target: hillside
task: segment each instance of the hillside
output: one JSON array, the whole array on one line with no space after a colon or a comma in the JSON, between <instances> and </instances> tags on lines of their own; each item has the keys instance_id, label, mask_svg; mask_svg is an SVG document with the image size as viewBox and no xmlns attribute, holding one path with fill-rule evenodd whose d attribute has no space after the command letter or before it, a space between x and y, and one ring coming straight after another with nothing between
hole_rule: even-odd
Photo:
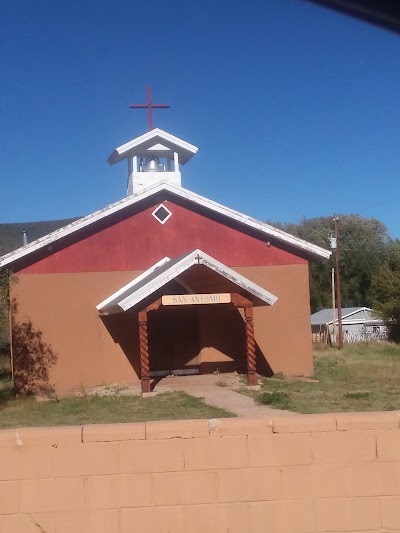
<instances>
[{"instance_id":1,"label":"hillside","mask_svg":"<svg viewBox=\"0 0 400 533\"><path fill-rule=\"evenodd\" d=\"M29 243L78 219L79 218L72 218L70 219L20 223L6 223L0 224L0 256L8 253L22 246L22 234L24 230L27 234Z\"/></svg>"}]
</instances>

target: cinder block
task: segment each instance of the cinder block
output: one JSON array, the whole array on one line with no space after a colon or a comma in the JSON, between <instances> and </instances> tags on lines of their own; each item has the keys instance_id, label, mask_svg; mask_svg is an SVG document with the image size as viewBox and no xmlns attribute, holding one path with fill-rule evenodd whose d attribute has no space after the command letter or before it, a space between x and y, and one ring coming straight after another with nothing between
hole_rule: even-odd
<instances>
[{"instance_id":1,"label":"cinder block","mask_svg":"<svg viewBox=\"0 0 400 533\"><path fill-rule=\"evenodd\" d=\"M317 524L317 531L325 532L336 531L340 532L345 531L355 532L360 531L368 531L379 530L381 526L380 517L379 498L356 498L316 500L315 505Z\"/></svg>"},{"instance_id":2,"label":"cinder block","mask_svg":"<svg viewBox=\"0 0 400 533\"><path fill-rule=\"evenodd\" d=\"M13 447L17 446L18 433L18 429L7 429L3 430L0 430L0 448L4 448Z\"/></svg>"},{"instance_id":3,"label":"cinder block","mask_svg":"<svg viewBox=\"0 0 400 533\"><path fill-rule=\"evenodd\" d=\"M379 469L380 465L376 462L370 463L356 463L347 465L347 478L348 496L375 496L379 495Z\"/></svg>"},{"instance_id":4,"label":"cinder block","mask_svg":"<svg viewBox=\"0 0 400 533\"><path fill-rule=\"evenodd\" d=\"M272 424L274 433L302 433L315 432L336 431L336 416L329 414L311 414L309 415L281 416L273 417Z\"/></svg>"},{"instance_id":5,"label":"cinder block","mask_svg":"<svg viewBox=\"0 0 400 533\"><path fill-rule=\"evenodd\" d=\"M298 434L274 434L270 436L251 435L248 437L249 453L249 460L250 466L273 466L296 465L304 465L311 464L312 460L311 435L307 433L300 433Z\"/></svg>"},{"instance_id":6,"label":"cinder block","mask_svg":"<svg viewBox=\"0 0 400 533\"><path fill-rule=\"evenodd\" d=\"M0 533L42 533L38 527L35 517L28 515L15 514L11 515L0 516ZM45 530L45 533L55 533L55 528Z\"/></svg>"},{"instance_id":7,"label":"cinder block","mask_svg":"<svg viewBox=\"0 0 400 533\"><path fill-rule=\"evenodd\" d=\"M319 532L343 532L347 531L346 499L321 499L314 501L314 505L317 530Z\"/></svg>"},{"instance_id":8,"label":"cinder block","mask_svg":"<svg viewBox=\"0 0 400 533\"><path fill-rule=\"evenodd\" d=\"M36 524L37 530L36 528L36 533L43 533L42 530L46 533L56 533L56 517L58 513L37 513L29 515L25 515L33 519ZM1 532L1 527L0 530Z\"/></svg>"},{"instance_id":9,"label":"cinder block","mask_svg":"<svg viewBox=\"0 0 400 533\"><path fill-rule=\"evenodd\" d=\"M250 525L250 533L265 533L269 532L274 533L285 532L285 520L283 502L274 501L272 502L249 503Z\"/></svg>"},{"instance_id":10,"label":"cinder block","mask_svg":"<svg viewBox=\"0 0 400 533\"><path fill-rule=\"evenodd\" d=\"M146 427L145 423L120 423L118 424L95 424L83 426L82 439L84 443L93 442L110 442L119 441L140 440L144 440L146 436Z\"/></svg>"},{"instance_id":11,"label":"cinder block","mask_svg":"<svg viewBox=\"0 0 400 533\"><path fill-rule=\"evenodd\" d=\"M289 500L298 500L318 498L335 498L347 496L346 483L346 467L343 465L313 465L309 466L302 466L284 467L282 470L283 492L283 498Z\"/></svg>"},{"instance_id":12,"label":"cinder block","mask_svg":"<svg viewBox=\"0 0 400 533\"><path fill-rule=\"evenodd\" d=\"M346 500L347 526L347 531L379 530L381 526L381 522L379 498L350 498Z\"/></svg>"},{"instance_id":13,"label":"cinder block","mask_svg":"<svg viewBox=\"0 0 400 533\"><path fill-rule=\"evenodd\" d=\"M56 527L56 533L119 533L119 512L115 510L84 511L64 513L57 513L55 517ZM134 531L132 527L130 531ZM37 533L43 533L38 531Z\"/></svg>"},{"instance_id":14,"label":"cinder block","mask_svg":"<svg viewBox=\"0 0 400 533\"><path fill-rule=\"evenodd\" d=\"M181 472L153 474L152 477L153 499L154 504L158 506L167 505L177 505L181 504L188 505L192 504L213 503L217 501L217 475L212 472L206 472L198 471L196 472Z\"/></svg>"},{"instance_id":15,"label":"cinder block","mask_svg":"<svg viewBox=\"0 0 400 533\"><path fill-rule=\"evenodd\" d=\"M170 507L151 507L132 509L124 509L120 511L120 533L187 533L184 528L183 513L183 509L178 506L172 506Z\"/></svg>"},{"instance_id":16,"label":"cinder block","mask_svg":"<svg viewBox=\"0 0 400 533\"><path fill-rule=\"evenodd\" d=\"M400 496L400 463L387 462L385 463L378 463L378 491L373 495Z\"/></svg>"},{"instance_id":17,"label":"cinder block","mask_svg":"<svg viewBox=\"0 0 400 533\"><path fill-rule=\"evenodd\" d=\"M0 480L17 480L36 479L53 477L54 474L53 461L54 448L42 446L38 447L32 447L18 446L11 448L3 448L1 457Z\"/></svg>"},{"instance_id":18,"label":"cinder block","mask_svg":"<svg viewBox=\"0 0 400 533\"><path fill-rule=\"evenodd\" d=\"M247 468L245 469L222 470L218 472L218 489L219 501L224 502L265 501L281 499L282 495L281 471L277 468L263 468L253 469Z\"/></svg>"},{"instance_id":19,"label":"cinder block","mask_svg":"<svg viewBox=\"0 0 400 533\"><path fill-rule=\"evenodd\" d=\"M161 439L182 438L186 439L208 437L209 433L208 424L207 420L197 419L192 420L179 420L157 421L146 422L146 439L150 440L157 439Z\"/></svg>"},{"instance_id":20,"label":"cinder block","mask_svg":"<svg viewBox=\"0 0 400 533\"><path fill-rule=\"evenodd\" d=\"M17 430L20 445L25 446L54 446L70 444L78 444L82 442L82 426L56 426L54 427L38 427L22 428Z\"/></svg>"},{"instance_id":21,"label":"cinder block","mask_svg":"<svg viewBox=\"0 0 400 533\"><path fill-rule=\"evenodd\" d=\"M156 472L179 471L184 469L183 441L179 439L163 440L150 440L130 442L121 442L119 450L119 471L122 473L141 473Z\"/></svg>"},{"instance_id":22,"label":"cinder block","mask_svg":"<svg viewBox=\"0 0 400 533\"><path fill-rule=\"evenodd\" d=\"M377 432L377 452L379 461L400 461L400 430L388 430L386 431L381 431Z\"/></svg>"},{"instance_id":23,"label":"cinder block","mask_svg":"<svg viewBox=\"0 0 400 533\"><path fill-rule=\"evenodd\" d=\"M382 523L382 527L391 530L400 531L400 497L384 497L380 499L381 519Z\"/></svg>"},{"instance_id":24,"label":"cinder block","mask_svg":"<svg viewBox=\"0 0 400 533\"><path fill-rule=\"evenodd\" d=\"M243 418L224 418L220 419L212 419L208 420L210 436L222 437L220 436L238 436L257 435L259 434L264 435L268 435L272 434L272 419L268 418L245 419Z\"/></svg>"},{"instance_id":25,"label":"cinder block","mask_svg":"<svg viewBox=\"0 0 400 533\"><path fill-rule=\"evenodd\" d=\"M24 481L20 482L20 512L25 513L41 513L63 511L83 510L85 505L84 490L84 478L63 478L61 479L47 479Z\"/></svg>"},{"instance_id":26,"label":"cinder block","mask_svg":"<svg viewBox=\"0 0 400 533\"><path fill-rule=\"evenodd\" d=\"M385 412L372 413L337 413L337 430L368 430L399 429L399 417L397 412Z\"/></svg>"},{"instance_id":27,"label":"cinder block","mask_svg":"<svg viewBox=\"0 0 400 533\"><path fill-rule=\"evenodd\" d=\"M184 531L192 533L249 533L249 527L248 506L245 504L231 504L227 505L221 504L212 505L205 505L187 506L183 508L184 518Z\"/></svg>"},{"instance_id":28,"label":"cinder block","mask_svg":"<svg viewBox=\"0 0 400 533\"><path fill-rule=\"evenodd\" d=\"M89 477L86 481L86 505L88 510L107 509L112 509L149 506L151 503L151 497L150 474L119 474L114 475Z\"/></svg>"},{"instance_id":29,"label":"cinder block","mask_svg":"<svg viewBox=\"0 0 400 533\"><path fill-rule=\"evenodd\" d=\"M316 433L312 433L313 461L317 463L341 464L357 462L367 462L376 461L376 434L372 431L335 431L337 432Z\"/></svg>"},{"instance_id":30,"label":"cinder block","mask_svg":"<svg viewBox=\"0 0 400 533\"><path fill-rule=\"evenodd\" d=\"M60 446L54 450L54 469L56 477L63 477L92 475L110 474L118 472L118 460L119 448L118 443L82 443L78 445Z\"/></svg>"},{"instance_id":31,"label":"cinder block","mask_svg":"<svg viewBox=\"0 0 400 533\"><path fill-rule=\"evenodd\" d=\"M183 440L185 464L185 470L219 469L228 468L238 468L248 466L247 436L226 436L228 437L201 439Z\"/></svg>"},{"instance_id":32,"label":"cinder block","mask_svg":"<svg viewBox=\"0 0 400 533\"><path fill-rule=\"evenodd\" d=\"M283 501L284 523L284 527L283 531L287 533L314 533L316 530L316 519L314 511L313 501L309 500L299 500L295 501Z\"/></svg>"},{"instance_id":33,"label":"cinder block","mask_svg":"<svg viewBox=\"0 0 400 533\"><path fill-rule=\"evenodd\" d=\"M18 512L18 482L0 482L0 514L10 514Z\"/></svg>"}]
</instances>

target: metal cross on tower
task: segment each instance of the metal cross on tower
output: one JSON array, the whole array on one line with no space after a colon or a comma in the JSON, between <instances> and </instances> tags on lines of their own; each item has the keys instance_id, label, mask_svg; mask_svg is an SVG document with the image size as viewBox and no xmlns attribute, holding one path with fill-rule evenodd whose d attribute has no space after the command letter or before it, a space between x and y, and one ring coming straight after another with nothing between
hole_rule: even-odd
<instances>
[{"instance_id":1,"label":"metal cross on tower","mask_svg":"<svg viewBox=\"0 0 400 533\"><path fill-rule=\"evenodd\" d=\"M170 108L170 105L166 104L153 104L151 98L151 86L147 84L147 103L145 104L133 104L129 105L129 108L140 109L146 109L147 107L148 113L149 131L153 130L152 110L156 108Z\"/></svg>"}]
</instances>

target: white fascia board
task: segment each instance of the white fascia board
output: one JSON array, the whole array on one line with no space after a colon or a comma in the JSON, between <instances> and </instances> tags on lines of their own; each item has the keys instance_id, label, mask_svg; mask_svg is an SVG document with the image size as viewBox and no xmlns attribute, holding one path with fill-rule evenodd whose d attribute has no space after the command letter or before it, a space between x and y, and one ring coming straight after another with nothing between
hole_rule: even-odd
<instances>
[{"instance_id":1,"label":"white fascia board","mask_svg":"<svg viewBox=\"0 0 400 533\"><path fill-rule=\"evenodd\" d=\"M123 295L127 293L131 289L146 277L156 270L159 267L170 261L170 257L165 257L151 267L135 278L130 282L121 288L96 306L96 309L101 312L106 308L116 305Z\"/></svg>"},{"instance_id":2,"label":"white fascia board","mask_svg":"<svg viewBox=\"0 0 400 533\"><path fill-rule=\"evenodd\" d=\"M189 152L193 154L197 153L198 149L199 148L160 129L156 128L116 148L107 160L110 165L112 165L123 159L126 153L135 148L156 137L159 137L181 149Z\"/></svg>"},{"instance_id":3,"label":"white fascia board","mask_svg":"<svg viewBox=\"0 0 400 533\"><path fill-rule=\"evenodd\" d=\"M1 257L0 258L0 267L5 266L39 249L49 245L58 240L65 237L98 221L120 211L125 208L130 206L166 188L164 182L160 182L154 186L143 190L139 195L126 197L95 212L73 222L72 223L42 237Z\"/></svg>"},{"instance_id":4,"label":"white fascia board","mask_svg":"<svg viewBox=\"0 0 400 533\"><path fill-rule=\"evenodd\" d=\"M217 203L188 190L165 181L160 181L159 183L141 191L138 195L129 196L57 230L5 255L0 258L0 267L6 266L21 258L26 256L33 252L92 224L98 221L137 203L162 191L167 191L179 197L186 199L249 227L303 251L318 257L326 259L330 257L331 252L327 250L291 235L281 230Z\"/></svg>"},{"instance_id":5,"label":"white fascia board","mask_svg":"<svg viewBox=\"0 0 400 533\"><path fill-rule=\"evenodd\" d=\"M281 241L285 242L314 255L327 259L331 256L332 252L313 244L303 240L276 228L232 209L224 206L214 201L201 196L181 187L174 186L173 184L166 184L165 188L171 192L213 211L219 213L250 227L277 239Z\"/></svg>"},{"instance_id":6,"label":"white fascia board","mask_svg":"<svg viewBox=\"0 0 400 533\"><path fill-rule=\"evenodd\" d=\"M372 311L372 309L365 307L361 307L354 311L343 316L342 315L342 319L344 319L362 311L364 312L367 311Z\"/></svg>"},{"instance_id":7,"label":"white fascia board","mask_svg":"<svg viewBox=\"0 0 400 533\"><path fill-rule=\"evenodd\" d=\"M358 309L350 313L348 313L344 315L342 315L342 322L349 317L362 311L371 311L372 313L372 309L371 308L363 307L362 308L358 308ZM326 324L333 324L333 320L331 320L331 321ZM336 317L335 322L338 322L338 318L337 319ZM357 323L360 321L357 321L353 323Z\"/></svg>"},{"instance_id":8,"label":"white fascia board","mask_svg":"<svg viewBox=\"0 0 400 533\"><path fill-rule=\"evenodd\" d=\"M277 301L277 297L238 273L200 250L197 250L199 259L198 258L198 263L204 265L213 270L235 284L266 303L269 305L273 305Z\"/></svg>"},{"instance_id":9,"label":"white fascia board","mask_svg":"<svg viewBox=\"0 0 400 533\"><path fill-rule=\"evenodd\" d=\"M178 262L165 271L158 277L137 291L123 299L117 304L125 312L152 294L185 271L196 263L197 250L184 257Z\"/></svg>"}]
</instances>

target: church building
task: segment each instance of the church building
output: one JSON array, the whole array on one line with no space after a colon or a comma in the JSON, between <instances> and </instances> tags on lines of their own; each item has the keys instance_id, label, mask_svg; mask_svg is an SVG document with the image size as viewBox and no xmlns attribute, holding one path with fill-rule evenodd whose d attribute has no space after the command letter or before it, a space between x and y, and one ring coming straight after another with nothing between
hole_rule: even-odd
<instances>
[{"instance_id":1,"label":"church building","mask_svg":"<svg viewBox=\"0 0 400 533\"><path fill-rule=\"evenodd\" d=\"M181 187L184 168L198 151L197 147L160 129L152 128L148 132L115 149L107 161L112 165L126 160L128 169L127 197L38 239L0 258L0 268L12 271L18 280L11 287L11 339L14 380L18 391L39 393L49 389L63 395L103 384L141 384L143 392L151 391L153 383L169 375L235 372L247 374L250 385L256 383L257 374L311 375L313 367L310 327L309 261L328 259L330 252Z\"/></svg>"}]
</instances>

